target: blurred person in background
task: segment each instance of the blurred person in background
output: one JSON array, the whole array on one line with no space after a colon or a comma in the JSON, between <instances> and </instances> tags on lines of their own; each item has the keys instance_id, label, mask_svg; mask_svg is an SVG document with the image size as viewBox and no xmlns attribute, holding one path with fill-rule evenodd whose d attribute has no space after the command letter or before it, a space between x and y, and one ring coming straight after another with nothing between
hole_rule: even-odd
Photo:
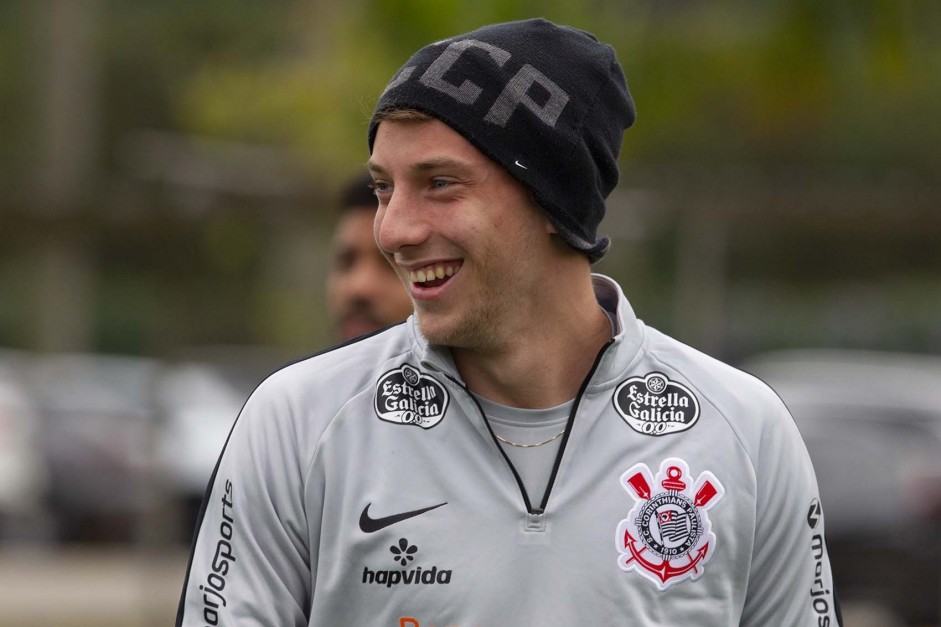
<instances>
[{"instance_id":1,"label":"blurred person in background","mask_svg":"<svg viewBox=\"0 0 941 627\"><path fill-rule=\"evenodd\" d=\"M608 195L616 185L623 132L635 121L634 105L613 49L586 32L537 19L488 26L425 47L414 54L381 94L369 127L370 162L379 204L375 238L411 295L416 312L407 323L294 364L267 379L247 402L230 436L205 503L181 600L177 625L373 625L408 627L439 625L650 625L838 627L839 621L814 470L795 426L781 400L759 380L683 345L639 321L617 282L590 269L606 252L610 241L597 233Z\"/></svg>"},{"instance_id":2,"label":"blurred person in background","mask_svg":"<svg viewBox=\"0 0 941 627\"><path fill-rule=\"evenodd\" d=\"M368 334L404 320L412 313L412 305L407 292L391 266L382 255L374 239L373 226L377 205L370 175L365 171L344 185L340 199L340 215L333 235L330 266L327 282L327 296L329 313L332 319L336 336L340 341L347 341L359 336Z\"/></svg>"}]
</instances>

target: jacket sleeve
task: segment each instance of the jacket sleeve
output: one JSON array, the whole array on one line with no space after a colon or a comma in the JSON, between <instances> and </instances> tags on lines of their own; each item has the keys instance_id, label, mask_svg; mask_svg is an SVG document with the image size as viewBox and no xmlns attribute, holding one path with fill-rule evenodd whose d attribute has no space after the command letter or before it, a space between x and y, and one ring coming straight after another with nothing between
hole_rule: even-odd
<instances>
[{"instance_id":1,"label":"jacket sleeve","mask_svg":"<svg viewBox=\"0 0 941 627\"><path fill-rule=\"evenodd\" d=\"M306 626L312 583L308 528L305 518L305 464L291 400L287 394L279 394L268 379L249 399L237 420L215 470L204 502L178 612L177 627L216 625L247 627L264 626Z\"/></svg>"},{"instance_id":2,"label":"jacket sleeve","mask_svg":"<svg viewBox=\"0 0 941 627\"><path fill-rule=\"evenodd\" d=\"M758 486L755 538L742 621L743 626L785 625L799 627L837 627L841 625L827 549L824 538L825 524L819 499L817 484L809 455L793 420L781 401L776 398L773 413L762 432L757 456L755 460Z\"/></svg>"}]
</instances>

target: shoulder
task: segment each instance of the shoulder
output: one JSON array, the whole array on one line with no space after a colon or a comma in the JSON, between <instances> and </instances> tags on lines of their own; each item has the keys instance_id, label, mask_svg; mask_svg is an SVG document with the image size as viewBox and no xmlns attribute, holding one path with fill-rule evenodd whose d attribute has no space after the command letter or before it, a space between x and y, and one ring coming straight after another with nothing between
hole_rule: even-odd
<instances>
[{"instance_id":1,"label":"shoulder","mask_svg":"<svg viewBox=\"0 0 941 627\"><path fill-rule=\"evenodd\" d=\"M776 392L758 378L648 327L647 348L648 357L662 368L668 376L681 382L695 393L703 405L712 408L750 451L754 452L769 432L784 432L796 433L796 427L785 405Z\"/></svg>"},{"instance_id":2,"label":"shoulder","mask_svg":"<svg viewBox=\"0 0 941 627\"><path fill-rule=\"evenodd\" d=\"M774 391L766 384L756 377L693 348L675 339L648 327L648 355L673 370L684 378L688 384L694 387L711 402L720 407L741 405L745 408L754 408L777 409L783 407L783 403Z\"/></svg>"},{"instance_id":3,"label":"shoulder","mask_svg":"<svg viewBox=\"0 0 941 627\"><path fill-rule=\"evenodd\" d=\"M319 432L349 403L371 400L377 379L387 370L400 362L413 349L406 325L397 325L381 332L334 347L284 366L269 376L256 388L247 401L239 420L260 421L266 423L290 422Z\"/></svg>"}]
</instances>

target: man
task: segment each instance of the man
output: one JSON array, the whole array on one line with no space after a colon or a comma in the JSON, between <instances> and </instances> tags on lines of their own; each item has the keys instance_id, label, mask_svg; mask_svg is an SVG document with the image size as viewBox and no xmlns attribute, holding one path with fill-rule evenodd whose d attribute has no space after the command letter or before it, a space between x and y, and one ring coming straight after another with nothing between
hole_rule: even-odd
<instances>
[{"instance_id":1,"label":"man","mask_svg":"<svg viewBox=\"0 0 941 627\"><path fill-rule=\"evenodd\" d=\"M380 98L369 129L370 165L379 202L374 231L380 247L409 289L416 313L406 324L282 370L260 386L241 413L214 478L181 605L180 624L348 625L484 627L550 625L838 625L815 476L799 436L782 402L762 383L650 329L637 319L616 282L590 272L590 264L603 256L609 241L596 235L606 196L615 185L622 132L634 121L634 107L614 52L587 33L537 19L487 27L422 48L397 74Z\"/></svg>"},{"instance_id":2,"label":"man","mask_svg":"<svg viewBox=\"0 0 941 627\"><path fill-rule=\"evenodd\" d=\"M341 212L333 237L331 263L327 285L328 307L337 339L347 341L402 321L410 315L412 310L410 298L390 265L379 251L373 236L373 223L377 205L370 176L366 172L347 183L342 192L340 203Z\"/></svg>"}]
</instances>

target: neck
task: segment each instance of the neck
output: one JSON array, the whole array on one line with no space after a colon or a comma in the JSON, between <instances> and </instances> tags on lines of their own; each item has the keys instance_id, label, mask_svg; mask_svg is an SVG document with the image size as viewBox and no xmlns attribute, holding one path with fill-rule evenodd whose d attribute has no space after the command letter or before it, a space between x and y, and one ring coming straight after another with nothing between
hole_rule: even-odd
<instances>
[{"instance_id":1,"label":"neck","mask_svg":"<svg viewBox=\"0 0 941 627\"><path fill-rule=\"evenodd\" d=\"M508 340L499 346L485 349L451 348L454 361L464 381L473 392L493 401L515 407L537 409L557 406L574 398L603 346L611 337L610 321L597 304L590 280L581 282L578 290L557 291L564 296L547 309L543 307L528 320L528 324L508 335Z\"/></svg>"}]
</instances>

